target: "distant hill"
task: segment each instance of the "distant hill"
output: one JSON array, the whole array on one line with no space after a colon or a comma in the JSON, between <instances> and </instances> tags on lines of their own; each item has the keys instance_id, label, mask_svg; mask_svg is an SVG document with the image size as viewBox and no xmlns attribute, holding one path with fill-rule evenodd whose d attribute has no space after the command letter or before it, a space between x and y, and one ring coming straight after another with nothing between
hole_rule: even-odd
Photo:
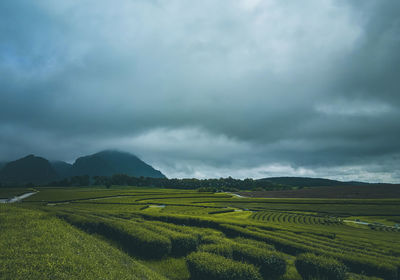
<instances>
[{"instance_id":1,"label":"distant hill","mask_svg":"<svg viewBox=\"0 0 400 280\"><path fill-rule=\"evenodd\" d=\"M334 180L320 178L298 177L272 177L268 178L258 179L261 181L270 182L274 184L286 185L287 186L307 187L330 186L345 186L364 185L368 185L368 183L362 182L350 181L352 182L345 182Z\"/></svg>"},{"instance_id":2,"label":"distant hill","mask_svg":"<svg viewBox=\"0 0 400 280\"><path fill-rule=\"evenodd\" d=\"M69 177L82 175L97 176L111 176L115 174L125 174L130 176L139 177L166 178L164 174L144 162L137 157L129 153L116 151L104 151L90 155L78 158L73 165L62 161L54 161L50 163L47 159L30 155L14 161L6 163L0 163L0 185L22 185L28 183L41 184L45 184Z\"/></svg>"},{"instance_id":3,"label":"distant hill","mask_svg":"<svg viewBox=\"0 0 400 280\"><path fill-rule=\"evenodd\" d=\"M73 175L72 172L72 164L67 163L62 161L52 161L51 164L55 171L56 171L60 178L67 178Z\"/></svg>"},{"instance_id":4,"label":"distant hill","mask_svg":"<svg viewBox=\"0 0 400 280\"><path fill-rule=\"evenodd\" d=\"M16 184L37 183L44 183L59 179L59 177L57 173L51 165L48 160L41 157L37 157L33 155L29 155L25 157L8 163L4 165L0 172L0 182L8 184Z\"/></svg>"},{"instance_id":5,"label":"distant hill","mask_svg":"<svg viewBox=\"0 0 400 280\"><path fill-rule=\"evenodd\" d=\"M137 157L129 153L116 151L107 150L87 156L78 158L72 166L71 171L72 176L73 175L108 176L112 176L114 174L124 174L137 177L144 176L142 177L165 178L165 175L144 162Z\"/></svg>"}]
</instances>

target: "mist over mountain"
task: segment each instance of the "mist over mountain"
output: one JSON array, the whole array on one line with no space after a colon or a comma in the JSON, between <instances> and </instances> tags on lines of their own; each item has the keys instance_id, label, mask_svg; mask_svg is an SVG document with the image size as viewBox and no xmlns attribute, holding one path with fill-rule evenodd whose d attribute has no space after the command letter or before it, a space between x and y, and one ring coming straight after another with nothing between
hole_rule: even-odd
<instances>
[{"instance_id":1,"label":"mist over mountain","mask_svg":"<svg viewBox=\"0 0 400 280\"><path fill-rule=\"evenodd\" d=\"M29 155L25 157L8 163L4 165L0 172L0 182L11 184L38 183L46 183L53 180L57 180L59 177L57 173L51 165L48 160L41 157L37 157L33 155Z\"/></svg>"},{"instance_id":2,"label":"mist over mountain","mask_svg":"<svg viewBox=\"0 0 400 280\"><path fill-rule=\"evenodd\" d=\"M103 176L110 177L115 174L124 174L133 177L167 178L164 174L143 161L136 156L130 153L113 150L105 150L100 152L77 158L73 164L62 161L54 161L50 162L44 158L31 155L25 157L8 163L0 163L0 183L8 185L14 184L19 185L30 183L45 184L70 177L86 175L92 176ZM317 187L340 186L357 186L368 185L368 183L356 181L341 181L322 178L300 177L266 177L268 178L256 179L253 182L257 181L266 186L285 187Z\"/></svg>"},{"instance_id":3,"label":"mist over mountain","mask_svg":"<svg viewBox=\"0 0 400 280\"><path fill-rule=\"evenodd\" d=\"M62 178L66 178L72 176L72 164L62 161L55 161L51 162L52 167L53 167L61 179Z\"/></svg>"}]
</instances>

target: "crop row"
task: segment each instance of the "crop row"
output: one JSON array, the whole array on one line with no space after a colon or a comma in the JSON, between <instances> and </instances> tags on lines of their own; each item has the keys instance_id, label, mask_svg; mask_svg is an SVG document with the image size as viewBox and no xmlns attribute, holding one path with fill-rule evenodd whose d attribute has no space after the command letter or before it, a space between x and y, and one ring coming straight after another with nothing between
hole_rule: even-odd
<instances>
[{"instance_id":1,"label":"crop row","mask_svg":"<svg viewBox=\"0 0 400 280\"><path fill-rule=\"evenodd\" d=\"M257 247L250 244L241 243L237 242L233 242L228 239L224 239L217 243L204 245L200 246L199 251L211 253L235 260L235 261L246 262L250 263L256 266L259 270L264 279L277 279L286 272L286 261L284 256L279 252L261 247Z\"/></svg>"},{"instance_id":2,"label":"crop row","mask_svg":"<svg viewBox=\"0 0 400 280\"><path fill-rule=\"evenodd\" d=\"M381 253L379 250L375 251L370 247L364 251L357 247L353 248L345 246L341 247L339 243L328 244L330 242L320 242L321 240L307 236L297 235L292 232L276 230L277 231L267 231L256 228L248 228L238 225L221 223L215 220L193 217L179 216L143 215L148 219L161 220L170 223L209 227L220 230L228 236L233 237L241 236L265 242L274 245L277 250L290 254L295 255L300 253L311 252L319 255L324 254L342 261L353 273L363 273L374 276L382 277L385 279L397 279L398 274L397 270L400 265L399 259L395 257ZM366 247L369 244L365 243Z\"/></svg>"},{"instance_id":3,"label":"crop row","mask_svg":"<svg viewBox=\"0 0 400 280\"><path fill-rule=\"evenodd\" d=\"M286 269L286 261L273 247L254 241L242 239L231 241L220 235L212 234L203 234L192 227L187 227L170 224L158 221L147 221L139 219L125 220L127 219L110 218L95 216L88 216L72 214L65 214L59 216L72 224L87 231L103 235L108 238L120 244L122 248L132 254L147 258L161 258L166 255L181 256L197 250L198 246L203 243L201 251L211 253L217 247L223 244L230 250L229 261L213 255L208 261L211 267L207 273L215 274L213 278L209 275L209 279L219 279L223 273L231 276L231 268L238 273L242 273L245 269L250 269L251 273L245 273L240 277L235 279L256 279L262 279L257 275L262 275L264 279L275 279L285 273ZM201 273L193 267L193 257L197 254L192 254L188 259L188 263L193 279L203 279L204 274ZM225 264L222 268L229 271L222 272L212 267L221 262Z\"/></svg>"},{"instance_id":4,"label":"crop row","mask_svg":"<svg viewBox=\"0 0 400 280\"><path fill-rule=\"evenodd\" d=\"M339 238L335 238L336 234L332 234L313 232L313 234L299 232L297 229L293 230L289 230L289 228L282 227L256 226L254 230L261 230L261 228L270 235L287 238L288 240L293 239L297 242L310 244L310 246L326 246L323 248L330 250L354 252L364 255L369 255L378 257L382 257L397 260L399 259L390 255L393 250L398 253L392 254L397 256L400 251L393 243L389 244L375 241L375 240L359 238L359 240L355 240L354 238L347 238L341 234ZM221 219L216 220L200 217L192 217L177 215L155 215L146 213L139 213L143 218L153 220L158 220L170 223L213 228L219 230L225 230L221 227L221 223L232 223ZM239 224L244 226L247 224Z\"/></svg>"},{"instance_id":5,"label":"crop row","mask_svg":"<svg viewBox=\"0 0 400 280\"><path fill-rule=\"evenodd\" d=\"M211 229L198 229L194 227L183 226L157 221L149 221L138 218L129 219L125 219L114 217L82 214L80 215L64 212L65 213L57 215L71 224L88 232L102 235L111 240L120 244L122 248L131 254L140 256L146 258L161 258L168 255L177 256L182 256L196 250L199 244L206 243L205 237L215 236L220 237L221 233Z\"/></svg>"},{"instance_id":6,"label":"crop row","mask_svg":"<svg viewBox=\"0 0 400 280\"><path fill-rule=\"evenodd\" d=\"M302 253L311 252L320 255L326 255L338 259L348 266L350 270L356 273L363 273L374 276L382 277L385 279L398 279L398 271L400 264L397 259L389 260L387 256L379 258L347 251L344 247L342 251L333 251L328 248L323 248L318 245L313 247L311 243L305 243L300 236L298 240L290 239L282 235L273 235L267 232L259 232L238 226L225 224L227 234L241 236L248 238L252 238L272 244L276 247L277 250L296 255ZM384 257L385 261L381 262Z\"/></svg>"},{"instance_id":7,"label":"crop row","mask_svg":"<svg viewBox=\"0 0 400 280\"><path fill-rule=\"evenodd\" d=\"M338 224L342 223L338 219L329 217L330 218L311 215L294 214L290 213L278 212L260 211L255 213L251 215L251 218L258 221L268 222L281 223L307 224L318 224L329 225Z\"/></svg>"},{"instance_id":8,"label":"crop row","mask_svg":"<svg viewBox=\"0 0 400 280\"><path fill-rule=\"evenodd\" d=\"M1 239L0 244L0 279L24 280L29 279L98 279L165 280L165 278L125 254L107 242L78 230L50 214L36 209L21 207L21 204L0 204Z\"/></svg>"},{"instance_id":9,"label":"crop row","mask_svg":"<svg viewBox=\"0 0 400 280\"><path fill-rule=\"evenodd\" d=\"M258 251L254 248L235 248L233 249L225 244L217 246L210 250L204 250L190 254L186 259L192 280L201 280L205 279L214 280L229 280L233 279L240 280L268 280L281 279L286 270L286 262L280 255L275 252ZM301 254L296 257L295 265L297 270L304 280L318 279L321 280L344 280L348 279L348 270L346 266L336 259L325 256L320 256L308 253L309 254ZM245 262L242 260L245 256Z\"/></svg>"},{"instance_id":10,"label":"crop row","mask_svg":"<svg viewBox=\"0 0 400 280\"><path fill-rule=\"evenodd\" d=\"M129 253L149 258L160 258L171 253L172 245L170 239L157 233L135 225L134 223L129 223L125 221L121 221L114 219L109 219L98 217L90 217L71 214L59 216L73 225L91 233L94 233L102 235L118 243Z\"/></svg>"},{"instance_id":11,"label":"crop row","mask_svg":"<svg viewBox=\"0 0 400 280\"><path fill-rule=\"evenodd\" d=\"M390 232L400 232L400 227L396 227L390 226L381 225L369 224L369 228L373 230L379 231Z\"/></svg>"},{"instance_id":12,"label":"crop row","mask_svg":"<svg viewBox=\"0 0 400 280\"><path fill-rule=\"evenodd\" d=\"M292 232L283 231L275 232L265 231L255 227L249 227L251 230L265 234L274 237L285 238L286 240L307 245L308 247L332 253L336 253L340 254L345 253L374 258L380 258L384 257L388 261L395 262L399 260L395 257L384 254L375 248L367 246L363 248L349 244L344 244L340 242L336 242L335 240L326 240L315 238L314 236L297 234Z\"/></svg>"}]
</instances>

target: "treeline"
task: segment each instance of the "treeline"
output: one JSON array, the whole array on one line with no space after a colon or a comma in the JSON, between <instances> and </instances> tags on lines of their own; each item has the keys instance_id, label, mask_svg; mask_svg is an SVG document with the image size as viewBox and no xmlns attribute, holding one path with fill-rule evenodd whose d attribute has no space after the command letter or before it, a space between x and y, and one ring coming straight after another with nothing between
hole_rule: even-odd
<instances>
[{"instance_id":1,"label":"treeline","mask_svg":"<svg viewBox=\"0 0 400 280\"><path fill-rule=\"evenodd\" d=\"M134 177L123 174L116 174L110 177L106 176L98 176L90 177L86 175L67 178L62 180L49 183L48 186L58 186L62 187L75 186L87 186L91 185L98 186L105 186L109 188L114 185L123 186L134 186L153 187L164 188L187 189L197 189L205 192L228 191L251 190L273 190L292 189L293 187L274 183L263 180L244 179L244 180L231 178L233 177L214 179L197 179L193 178L187 179L149 178L151 177Z\"/></svg>"},{"instance_id":2,"label":"treeline","mask_svg":"<svg viewBox=\"0 0 400 280\"><path fill-rule=\"evenodd\" d=\"M24 183L4 183L0 182L0 188L33 188L39 185L40 186L46 186L67 187L73 187L71 186L80 187L89 186L93 185L93 178L87 175L84 175L80 176L75 176L63 179L58 181L54 181L46 184L38 184L30 182Z\"/></svg>"}]
</instances>

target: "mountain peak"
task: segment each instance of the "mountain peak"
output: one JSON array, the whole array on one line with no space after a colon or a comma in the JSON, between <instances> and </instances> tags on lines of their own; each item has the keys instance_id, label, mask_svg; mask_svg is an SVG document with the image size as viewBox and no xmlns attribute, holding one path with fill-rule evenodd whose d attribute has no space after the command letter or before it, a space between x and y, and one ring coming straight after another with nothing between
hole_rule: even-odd
<instances>
[{"instance_id":1,"label":"mountain peak","mask_svg":"<svg viewBox=\"0 0 400 280\"><path fill-rule=\"evenodd\" d=\"M7 183L12 184L22 184L31 182L34 183L42 183L58 179L58 175L49 162L49 161L41 157L37 157L32 154L19 159L8 163L4 165L0 172L0 180Z\"/></svg>"},{"instance_id":2,"label":"mountain peak","mask_svg":"<svg viewBox=\"0 0 400 280\"><path fill-rule=\"evenodd\" d=\"M81 157L76 160L72 167L72 174L77 175L104 176L111 176L115 174L125 174L131 176L139 177L141 176L145 177L164 178L165 176L159 171L144 162L136 156L130 153L116 150L104 150L90 155Z\"/></svg>"},{"instance_id":3,"label":"mountain peak","mask_svg":"<svg viewBox=\"0 0 400 280\"><path fill-rule=\"evenodd\" d=\"M62 161L54 161L50 163L47 159L30 154L14 161L6 163L0 163L0 182L8 184L13 184L18 185L25 184L30 182L38 184L47 183L63 178L67 178L73 176L83 175L96 176L111 176L115 174L125 174L130 176L141 177L165 178L165 175L151 166L144 162L136 156L130 153L117 150L104 150L93 154L78 158L73 165Z\"/></svg>"}]
</instances>

